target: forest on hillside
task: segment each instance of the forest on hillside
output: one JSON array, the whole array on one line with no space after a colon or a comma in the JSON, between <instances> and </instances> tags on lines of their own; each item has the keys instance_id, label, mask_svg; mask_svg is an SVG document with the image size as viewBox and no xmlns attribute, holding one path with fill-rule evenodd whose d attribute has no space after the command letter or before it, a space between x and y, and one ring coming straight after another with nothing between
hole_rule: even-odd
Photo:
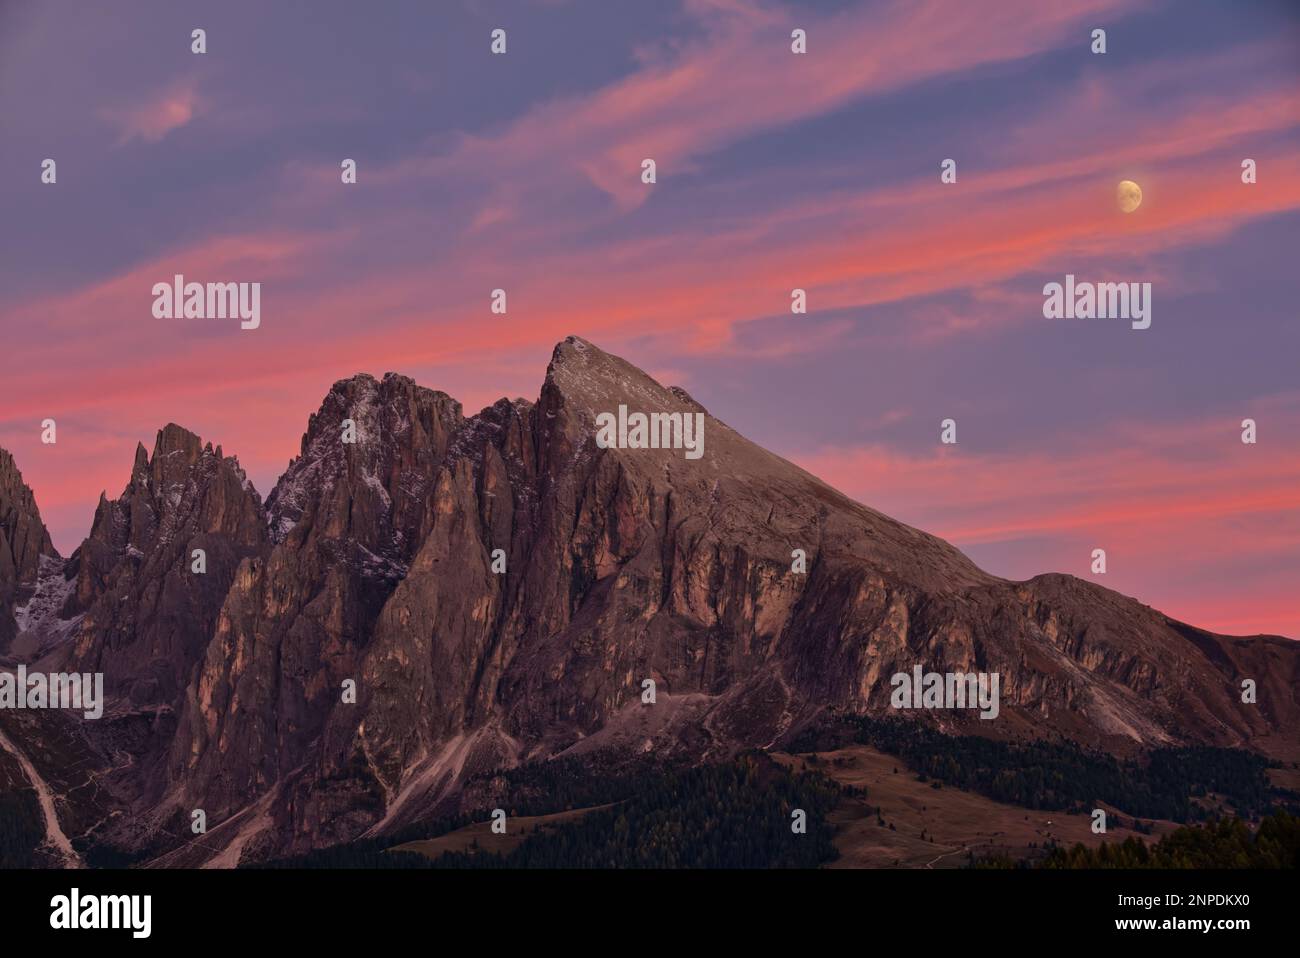
<instances>
[{"instance_id":1,"label":"forest on hillside","mask_svg":"<svg viewBox=\"0 0 1300 958\"><path fill-rule=\"evenodd\" d=\"M563 762L512 770L519 799L506 806L509 818L615 803L611 808L598 808L576 820L537 831L508 855L480 850L446 854L433 861L418 853L388 851L403 842L444 834L469 822L487 820L491 808L423 824L384 839L359 841L273 862L263 867L470 868L747 868L814 867L834 858L833 828L825 818L843 794L839 786L818 772L795 773L760 753L748 753L726 763L688 768L645 763L610 765L610 776L594 775L588 763ZM804 832L794 832L792 811L804 811ZM542 787L554 787L548 801Z\"/></svg>"},{"instance_id":2,"label":"forest on hillside","mask_svg":"<svg viewBox=\"0 0 1300 958\"><path fill-rule=\"evenodd\" d=\"M1004 856L990 857L975 863L976 867L991 868L1101 869L1294 869L1300 867L1300 818L1285 811L1278 811L1265 817L1255 830L1238 817L1228 817L1200 825L1181 827L1152 845L1137 837L1130 837L1121 842L1105 842L1092 849L1080 843L1070 847L1052 847L1044 858L1036 862L1014 861Z\"/></svg>"},{"instance_id":3,"label":"forest on hillside","mask_svg":"<svg viewBox=\"0 0 1300 958\"><path fill-rule=\"evenodd\" d=\"M36 794L29 786L0 792L0 869L36 867L39 863L37 850L44 839L44 826Z\"/></svg>"},{"instance_id":4,"label":"forest on hillside","mask_svg":"<svg viewBox=\"0 0 1300 958\"><path fill-rule=\"evenodd\" d=\"M729 763L699 767L668 774L614 807L597 810L561 827L537 832L506 855L485 852L451 853L438 858L437 867L576 868L811 868L834 859L833 828L825 819L842 797L839 786L818 773L793 773L760 755L745 755ZM805 829L796 832L791 814L802 811Z\"/></svg>"},{"instance_id":5,"label":"forest on hillside","mask_svg":"<svg viewBox=\"0 0 1300 958\"><path fill-rule=\"evenodd\" d=\"M951 736L915 721L841 714L806 731L788 747L793 752L826 751L852 743L867 745L900 758L918 775L1011 804L1032 809L1086 812L1101 802L1135 817L1193 823L1216 817L1210 795L1243 818L1257 819L1279 804L1300 813L1300 795L1270 786L1267 770L1277 764L1246 750L1203 747L1155 749L1140 759L1125 760L1066 741L1005 742L972 735Z\"/></svg>"}]
</instances>

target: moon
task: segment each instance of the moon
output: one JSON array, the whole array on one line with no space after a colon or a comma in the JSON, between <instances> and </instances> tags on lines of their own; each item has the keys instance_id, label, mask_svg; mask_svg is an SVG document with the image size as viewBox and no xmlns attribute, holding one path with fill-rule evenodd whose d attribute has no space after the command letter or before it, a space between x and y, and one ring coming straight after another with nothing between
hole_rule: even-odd
<instances>
[{"instance_id":1,"label":"moon","mask_svg":"<svg viewBox=\"0 0 1300 958\"><path fill-rule=\"evenodd\" d=\"M1131 213L1139 207L1142 201L1142 190L1136 182L1129 180L1123 180L1118 185L1116 193L1119 209L1125 213Z\"/></svg>"}]
</instances>

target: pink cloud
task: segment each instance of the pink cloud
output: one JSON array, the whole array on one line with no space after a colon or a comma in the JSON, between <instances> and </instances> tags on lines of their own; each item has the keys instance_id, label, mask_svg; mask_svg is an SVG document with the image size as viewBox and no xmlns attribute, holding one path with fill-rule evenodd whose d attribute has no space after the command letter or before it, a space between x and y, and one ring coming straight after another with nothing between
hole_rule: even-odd
<instances>
[{"instance_id":1,"label":"pink cloud","mask_svg":"<svg viewBox=\"0 0 1300 958\"><path fill-rule=\"evenodd\" d=\"M991 549L1008 565L989 570L1018 579L1049 570L1089 577L1092 548L1106 548L1110 568L1103 582L1194 624L1227 631L1268 631L1300 638L1300 603L1295 602L1296 542L1300 537L1300 451L1278 439L1252 446L1241 444L1239 420L1226 418L1184 423L1136 423L1062 442L1050 451L988 453L965 446L939 446L930 454L906 454L881 446L825 449L793 457L798 464L854 498L970 550ZM1300 431L1300 393L1251 404L1275 438Z\"/></svg>"},{"instance_id":2,"label":"pink cloud","mask_svg":"<svg viewBox=\"0 0 1300 958\"><path fill-rule=\"evenodd\" d=\"M199 112L201 104L194 82L188 80L177 84L138 104L103 109L99 115L118 130L117 146L137 139L150 143L158 142L173 131L187 125Z\"/></svg>"},{"instance_id":3,"label":"pink cloud","mask_svg":"<svg viewBox=\"0 0 1300 958\"><path fill-rule=\"evenodd\" d=\"M387 177L490 171L497 180L507 169L533 176L541 167L577 170L625 210L641 205L649 193L639 180L641 160L655 158L661 177L689 171L697 158L747 136L831 111L855 100L980 65L1014 60L1066 43L1091 19L1130 5L1118 0L1063 0L1049 5L1031 0L1006 0L994 6L905 0L830 15L794 14L770 5L711 1L690 4L702 27L696 42L642 52L637 72L593 94L559 100L535 110L494 136L465 138L448 157L411 160L385 172ZM795 25L808 31L808 54L791 54L789 32ZM872 38L865 50L862 37Z\"/></svg>"}]
</instances>

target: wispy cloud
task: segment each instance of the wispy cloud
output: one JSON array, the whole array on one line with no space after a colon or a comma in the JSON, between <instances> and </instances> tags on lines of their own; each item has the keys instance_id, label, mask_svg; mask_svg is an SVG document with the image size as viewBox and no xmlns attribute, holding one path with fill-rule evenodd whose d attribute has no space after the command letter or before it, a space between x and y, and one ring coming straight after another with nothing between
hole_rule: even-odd
<instances>
[{"instance_id":1,"label":"wispy cloud","mask_svg":"<svg viewBox=\"0 0 1300 958\"><path fill-rule=\"evenodd\" d=\"M1284 438L1300 430L1300 393L1254 402L1251 408L1272 436L1266 443L1242 444L1239 420L1225 417L1179 424L1145 421L1063 438L1048 449L985 452L969 445L941 446L936 435L934 452L906 454L884 445L827 448L794 457L798 464L852 497L947 539L979 558L999 557L992 571L1017 579L1053 569L1088 577L1092 548L1106 548L1110 567L1106 584L1129 592L1171 614L1206 627L1226 629L1255 618L1300 638L1300 603L1282 601L1294 572L1300 531L1300 452ZM1252 598L1226 603L1220 589L1226 578L1242 596L1265 596L1268 612L1255 615ZM1194 583L1220 587L1199 596Z\"/></svg>"},{"instance_id":2,"label":"wispy cloud","mask_svg":"<svg viewBox=\"0 0 1300 958\"><path fill-rule=\"evenodd\" d=\"M116 145L121 146L137 140L149 143L159 142L172 132L189 124L201 110L202 103L194 80L183 80L141 102L126 105L105 107L100 112L101 118L115 128L118 134Z\"/></svg>"},{"instance_id":3,"label":"wispy cloud","mask_svg":"<svg viewBox=\"0 0 1300 958\"><path fill-rule=\"evenodd\" d=\"M172 418L226 445L269 488L328 383L359 370L409 372L475 406L503 394L533 396L551 345L575 332L689 387L706 406L761 403L778 375L788 396L817 395L828 370L853 368L875 403L858 409L850 382L799 436L819 452L804 463L867 502L963 543L996 572L1079 571L1095 529L1118 546L1110 583L1202 624L1300 631L1285 603L1298 569L1294 462L1273 446L1214 445L1222 423L1177 443L1186 409L1125 434L1089 403L1102 387L1184 390L1198 405L1257 394L1259 351L1285 355L1295 336L1237 275L1276 256L1277 225L1300 216L1300 96L1294 84L1294 52L1268 14L1222 22L1203 11L1163 25L1163 6L1112 0L972 2L916 0L817 5L688 0L654 7L615 41L576 4L556 8L572 38L610 54L598 69L514 55L545 49L550 21L513 29L510 58L433 59L373 28L370 43L393 51L392 84L376 83L367 57L340 60L318 43L286 46L283 64L240 73L216 57L197 65L181 44L168 61L146 59L160 37L122 28L121 44L137 43L139 71L89 97L77 69L58 70L63 103L83 104L81 156L103 153L66 180L113 212L78 223L64 188L13 193L37 240L88 260L42 283L37 247L15 242L25 302L4 307L5 399L0 440L30 463L43 504L67 519L61 545L83 534L98 490L126 478L131 443ZM1118 370L1066 368L1050 407L1078 425L1078 442L1046 451L1016 444L1007 411L1041 404L1044 378L1024 342L1043 336L1040 283L1067 270L1158 281L1155 332L1128 336ZM194 279L264 281L264 324L255 334L150 317L150 287L179 271ZM948 376L962 380L942 401L997 421L999 445L922 455L910 444ZM233 7L223 35L292 36L295 18L274 6L255 24ZM55 10L42 20L75 68L96 48ZM1245 354L1213 331L1227 292L1241 293ZM1113 209L1114 180L1134 173L1148 201L1129 218ZM127 148L166 143L168 166L133 179ZM29 427L48 414L60 418L60 470ZM473 75L454 98L462 113L419 107ZM60 124L34 114L22 136L43 143ZM1087 53L1090 27L1111 29L1112 55ZM446 19L417 3L405 13L433 34ZM1260 160L1260 182L1247 188L1237 178L1242 156ZM644 156L657 159L661 182L648 190L637 176ZM508 287L510 314L488 314L488 291ZM1270 441L1300 432L1300 414L1271 424ZM360 159L359 184L339 184L341 157ZM959 184L940 185L938 161L959 158ZM808 289L810 315L789 314L791 288ZM321 31L346 29L347 16L322 7ZM1217 576L1200 538L1208 535L1227 559ZM789 53L792 27L808 30L808 55ZM1213 350L1224 349L1222 380L1203 378ZM844 433L880 442L836 452ZM169 202L136 209L136 196L167 192Z\"/></svg>"},{"instance_id":4,"label":"wispy cloud","mask_svg":"<svg viewBox=\"0 0 1300 958\"><path fill-rule=\"evenodd\" d=\"M444 175L453 170L501 176L511 171L577 170L625 210L641 205L648 195L637 179L643 158L655 158L662 176L691 172L699 157L754 134L827 113L868 95L880 95L939 76L954 75L976 66L1018 59L1067 42L1085 21L1128 5L1119 0L1066 0L1048 5L1030 0L1007 0L994 6L907 0L856 8L834 15L796 14L768 5L715 2L688 3L704 28L694 41L644 50L634 73L596 92L543 104L495 135L463 138L458 149L431 159L411 159L386 172L388 176ZM809 54L795 57L789 51L789 31L796 24L809 33Z\"/></svg>"}]
</instances>

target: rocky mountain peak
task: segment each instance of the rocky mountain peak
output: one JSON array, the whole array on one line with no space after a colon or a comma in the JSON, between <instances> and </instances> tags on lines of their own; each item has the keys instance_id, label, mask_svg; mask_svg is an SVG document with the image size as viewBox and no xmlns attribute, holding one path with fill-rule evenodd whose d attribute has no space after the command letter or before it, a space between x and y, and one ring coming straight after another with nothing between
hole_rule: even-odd
<instances>
[{"instance_id":1,"label":"rocky mountain peak","mask_svg":"<svg viewBox=\"0 0 1300 958\"><path fill-rule=\"evenodd\" d=\"M829 708L865 715L890 709L890 675L915 669L1001 675L1000 735L1069 737L1091 747L1119 750L1180 742L1237 746L1279 742L1300 716L1300 645L1280 639L1232 639L1183 626L1122 595L1065 575L1013 583L985 573L951 545L858 503L711 417L684 389L664 387L635 366L575 336L556 345L538 403L503 399L467 419L456 400L395 374L342 379L328 391L263 511L236 462L175 425L160 431L151 457L138 448L130 485L119 500L101 499L97 530L72 559L82 609L71 664L79 671L101 671L124 716L170 714L139 745L120 807L134 810L97 831L96 840L129 849L170 847L166 861L263 857L386 832L454 808L459 791L475 776L523 763L610 749L700 761L746 748L779 748ZM596 443L597 418L624 403L631 412L701 414L705 423L703 455L692 460L679 449ZM207 836L221 845L175 844L164 827L146 841L142 819L195 807L239 826ZM1243 677L1258 678L1261 707L1246 706L1237 694ZM124 741L123 726L101 723L106 756ZM646 678L655 680L660 704L647 710L640 695ZM197 547L207 552L207 573L195 575L189 559ZM355 681L356 700L339 698L348 681Z\"/></svg>"},{"instance_id":2,"label":"rocky mountain peak","mask_svg":"<svg viewBox=\"0 0 1300 958\"><path fill-rule=\"evenodd\" d=\"M627 361L604 351L586 340L576 336L569 336L554 348L543 388L543 398L551 391L562 399L564 405L594 412L608 411L611 406L623 402L636 409L651 407L680 406L681 400L679 396ZM695 410L705 412L702 406Z\"/></svg>"},{"instance_id":3,"label":"rocky mountain peak","mask_svg":"<svg viewBox=\"0 0 1300 958\"><path fill-rule=\"evenodd\" d=\"M151 456L137 443L129 482L115 501L102 494L89 535L69 561L67 575L75 581L61 612L64 618L87 614L76 652L80 663L99 662L107 649L143 638L158 648L185 647L187 660L198 641L193 630L203 630L218 606L240 557L260 551L266 540L265 510L259 496L236 459L202 442L198 435L172 422L157 431ZM175 603L167 614L193 616L194 622L158 621L145 626L123 617L135 597L148 595L144 605ZM152 680L143 687L125 674L130 656L104 670L144 689L143 698L174 695L187 661L160 685ZM202 551L205 572L191 572L195 549Z\"/></svg>"},{"instance_id":4,"label":"rocky mountain peak","mask_svg":"<svg viewBox=\"0 0 1300 958\"><path fill-rule=\"evenodd\" d=\"M12 455L6 450L0 448L0 649L5 648L17 631L13 614L15 603L23 598L33 589L40 574L42 557L58 560L58 555L41 518L33 492L25 483Z\"/></svg>"},{"instance_id":5,"label":"rocky mountain peak","mask_svg":"<svg viewBox=\"0 0 1300 958\"><path fill-rule=\"evenodd\" d=\"M182 469L194 464L204 452L203 443L198 435L174 423L169 423L157 432L153 452L150 460L155 472L156 480L164 469ZM212 454L210 444L207 451Z\"/></svg>"},{"instance_id":6,"label":"rocky mountain peak","mask_svg":"<svg viewBox=\"0 0 1300 958\"><path fill-rule=\"evenodd\" d=\"M11 453L0 447L0 532L8 546L9 555L24 581L34 576L41 555L57 557L57 552L41 519L34 493L26 484Z\"/></svg>"},{"instance_id":7,"label":"rocky mountain peak","mask_svg":"<svg viewBox=\"0 0 1300 958\"><path fill-rule=\"evenodd\" d=\"M261 500L235 457L224 457L219 446L205 445L198 435L174 423L169 423L157 432L152 454L148 453L143 443L137 443L129 482L117 499L110 501L102 493L89 538L106 544L118 551L148 552L157 536L169 539L199 510L210 504L210 493L227 481L238 488L236 510L246 507L254 513L262 510Z\"/></svg>"},{"instance_id":8,"label":"rocky mountain peak","mask_svg":"<svg viewBox=\"0 0 1300 958\"><path fill-rule=\"evenodd\" d=\"M267 501L272 540L280 543L301 523L303 537L315 532L330 538L353 538L366 548L382 554L386 543L397 540L397 553L405 553L417 524L429 482L463 420L461 405L444 393L419 386L408 377L389 372L380 380L365 373L335 383L310 419L300 445L300 455L291 461Z\"/></svg>"}]
</instances>

